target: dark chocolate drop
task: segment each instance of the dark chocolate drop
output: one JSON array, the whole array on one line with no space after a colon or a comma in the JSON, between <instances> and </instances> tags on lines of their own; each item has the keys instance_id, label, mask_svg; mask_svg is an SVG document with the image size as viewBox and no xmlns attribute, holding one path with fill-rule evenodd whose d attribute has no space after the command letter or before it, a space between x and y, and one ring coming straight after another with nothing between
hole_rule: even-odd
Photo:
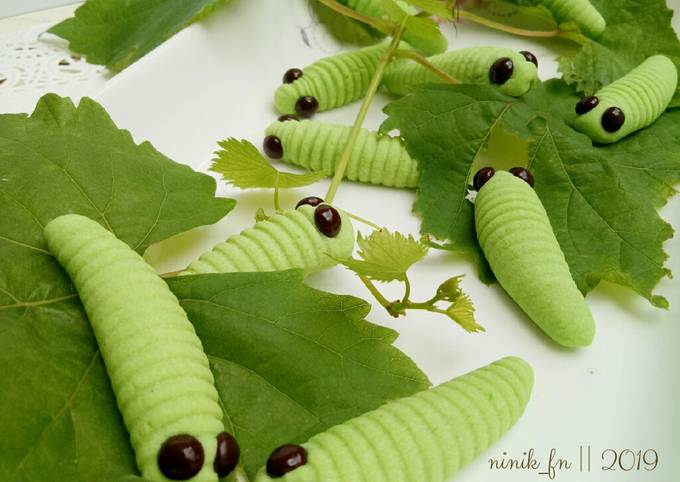
<instances>
[{"instance_id":1,"label":"dark chocolate drop","mask_svg":"<svg viewBox=\"0 0 680 482\"><path fill-rule=\"evenodd\" d=\"M324 200L318 197L314 196L310 196L302 199L297 203L296 208L296 209L301 206L304 205L309 205L313 207L315 207L323 203L325 201Z\"/></svg>"},{"instance_id":2,"label":"dark chocolate drop","mask_svg":"<svg viewBox=\"0 0 680 482\"><path fill-rule=\"evenodd\" d=\"M490 70L490 79L492 83L496 84L501 85L505 83L512 77L514 70L514 64L511 59L506 57L498 59L492 66Z\"/></svg>"},{"instance_id":3,"label":"dark chocolate drop","mask_svg":"<svg viewBox=\"0 0 680 482\"><path fill-rule=\"evenodd\" d=\"M576 104L576 113L579 115L583 115L589 112L599 105L599 99L594 96L589 96L584 98Z\"/></svg>"},{"instance_id":4,"label":"dark chocolate drop","mask_svg":"<svg viewBox=\"0 0 680 482\"><path fill-rule=\"evenodd\" d=\"M158 456L158 466L162 474L172 480L186 480L191 478L200 472L204 462L204 452L200 441L190 435L183 434L170 437L165 441L160 450Z\"/></svg>"},{"instance_id":5,"label":"dark chocolate drop","mask_svg":"<svg viewBox=\"0 0 680 482\"><path fill-rule=\"evenodd\" d=\"M238 463L240 455L240 449L238 444L233 436L226 432L221 432L217 437L217 448L215 460L213 466L215 471L220 478L225 477L234 470Z\"/></svg>"},{"instance_id":6,"label":"dark chocolate drop","mask_svg":"<svg viewBox=\"0 0 680 482\"><path fill-rule=\"evenodd\" d=\"M611 107L605 111L602 117L602 126L607 132L612 133L616 132L622 128L625 122L625 113L620 108L616 107Z\"/></svg>"},{"instance_id":7,"label":"dark chocolate drop","mask_svg":"<svg viewBox=\"0 0 680 482\"><path fill-rule=\"evenodd\" d=\"M283 147L281 141L278 137L269 135L271 136L266 136L263 142L263 149L267 156L273 159L281 159L283 156Z\"/></svg>"},{"instance_id":8,"label":"dark chocolate drop","mask_svg":"<svg viewBox=\"0 0 680 482\"><path fill-rule=\"evenodd\" d=\"M495 173L495 169L491 167L484 167L478 171L475 175L473 179L473 186L476 191L479 191L483 186L487 182L493 177Z\"/></svg>"},{"instance_id":9,"label":"dark chocolate drop","mask_svg":"<svg viewBox=\"0 0 680 482\"><path fill-rule=\"evenodd\" d=\"M326 236L332 238L337 236L341 229L342 222L341 217L337 210L331 206L326 204L320 204L315 210L314 215L315 223L319 231Z\"/></svg>"},{"instance_id":10,"label":"dark chocolate drop","mask_svg":"<svg viewBox=\"0 0 680 482\"><path fill-rule=\"evenodd\" d=\"M274 450L267 461L266 468L268 475L273 478L283 477L286 473L290 472L307 463L307 451L301 446L289 444L281 446Z\"/></svg>"},{"instance_id":11,"label":"dark chocolate drop","mask_svg":"<svg viewBox=\"0 0 680 482\"><path fill-rule=\"evenodd\" d=\"M508 171L515 176L523 180L532 187L534 186L534 178L532 174L528 169L521 167L514 167Z\"/></svg>"},{"instance_id":12,"label":"dark chocolate drop","mask_svg":"<svg viewBox=\"0 0 680 482\"><path fill-rule=\"evenodd\" d=\"M297 68L292 68L288 70L284 73L283 79L283 83L286 84L290 84L292 83L303 76L303 71Z\"/></svg>"},{"instance_id":13,"label":"dark chocolate drop","mask_svg":"<svg viewBox=\"0 0 680 482\"><path fill-rule=\"evenodd\" d=\"M312 117L317 111L319 106L317 99L311 96L304 96L299 98L295 105L295 109L299 116L306 118Z\"/></svg>"}]
</instances>

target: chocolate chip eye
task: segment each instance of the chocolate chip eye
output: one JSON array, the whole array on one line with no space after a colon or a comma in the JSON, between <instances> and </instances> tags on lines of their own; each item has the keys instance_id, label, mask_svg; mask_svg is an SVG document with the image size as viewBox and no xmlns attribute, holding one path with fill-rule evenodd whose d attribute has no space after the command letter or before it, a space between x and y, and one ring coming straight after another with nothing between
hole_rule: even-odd
<instances>
[{"instance_id":1,"label":"chocolate chip eye","mask_svg":"<svg viewBox=\"0 0 680 482\"><path fill-rule=\"evenodd\" d=\"M314 213L314 217L315 223L320 232L326 236L332 238L337 236L341 229L342 220L336 209L329 205L325 204L317 206Z\"/></svg>"},{"instance_id":2,"label":"chocolate chip eye","mask_svg":"<svg viewBox=\"0 0 680 482\"><path fill-rule=\"evenodd\" d=\"M267 461L266 469L269 476L273 478L279 478L301 466L307 464L307 452L303 447L296 445L284 445L274 450Z\"/></svg>"},{"instance_id":3,"label":"chocolate chip eye","mask_svg":"<svg viewBox=\"0 0 680 482\"><path fill-rule=\"evenodd\" d=\"M620 108L616 107L611 107L605 111L602 117L602 127L608 132L612 133L616 132L621 129L625 122L625 114Z\"/></svg>"},{"instance_id":4,"label":"chocolate chip eye","mask_svg":"<svg viewBox=\"0 0 680 482\"><path fill-rule=\"evenodd\" d=\"M297 116L289 114L285 114L280 116L279 116L277 120L280 122L291 121L298 121L300 120Z\"/></svg>"},{"instance_id":5,"label":"chocolate chip eye","mask_svg":"<svg viewBox=\"0 0 680 482\"><path fill-rule=\"evenodd\" d=\"M538 60L536 56L531 52L527 51L521 51L520 54L522 54L527 61L533 63L537 68L538 66Z\"/></svg>"},{"instance_id":6,"label":"chocolate chip eye","mask_svg":"<svg viewBox=\"0 0 680 482\"><path fill-rule=\"evenodd\" d=\"M311 96L304 96L299 98L295 105L295 109L298 114L299 115L304 118L308 118L312 116L317 112L319 105L317 99Z\"/></svg>"},{"instance_id":7,"label":"chocolate chip eye","mask_svg":"<svg viewBox=\"0 0 680 482\"><path fill-rule=\"evenodd\" d=\"M172 480L186 480L191 478L201 471L204 461L204 453L202 445L195 437L185 434L173 436L167 439L160 449L158 456L158 466L162 474Z\"/></svg>"},{"instance_id":8,"label":"chocolate chip eye","mask_svg":"<svg viewBox=\"0 0 680 482\"><path fill-rule=\"evenodd\" d=\"M283 83L286 84L290 84L292 83L303 76L303 71L297 68L292 68L288 70L284 73L283 79Z\"/></svg>"},{"instance_id":9,"label":"chocolate chip eye","mask_svg":"<svg viewBox=\"0 0 680 482\"><path fill-rule=\"evenodd\" d=\"M521 167L514 167L508 171L515 176L525 181L532 187L534 186L534 178L530 171L525 168Z\"/></svg>"},{"instance_id":10,"label":"chocolate chip eye","mask_svg":"<svg viewBox=\"0 0 680 482\"><path fill-rule=\"evenodd\" d=\"M297 203L296 208L296 209L303 205L309 205L313 207L314 207L318 206L324 202L324 200L318 197L314 196L310 196L302 199Z\"/></svg>"},{"instance_id":11,"label":"chocolate chip eye","mask_svg":"<svg viewBox=\"0 0 680 482\"><path fill-rule=\"evenodd\" d=\"M281 141L278 137L269 135L265 137L263 143L263 149L267 156L273 159L279 159L283 157L283 147Z\"/></svg>"},{"instance_id":12,"label":"chocolate chip eye","mask_svg":"<svg viewBox=\"0 0 680 482\"><path fill-rule=\"evenodd\" d=\"M506 57L498 59L492 66L490 70L490 79L492 83L496 84L501 85L505 83L512 77L514 70L514 64L511 59Z\"/></svg>"},{"instance_id":13,"label":"chocolate chip eye","mask_svg":"<svg viewBox=\"0 0 680 482\"><path fill-rule=\"evenodd\" d=\"M240 449L238 444L232 435L226 432L221 432L217 437L217 447L215 459L213 466L214 470L220 478L224 477L231 473L238 463L240 455Z\"/></svg>"},{"instance_id":14,"label":"chocolate chip eye","mask_svg":"<svg viewBox=\"0 0 680 482\"><path fill-rule=\"evenodd\" d=\"M589 112L599 105L599 98L592 96L588 96L579 101L576 106L576 113L579 115L583 115Z\"/></svg>"},{"instance_id":15,"label":"chocolate chip eye","mask_svg":"<svg viewBox=\"0 0 680 482\"><path fill-rule=\"evenodd\" d=\"M484 167L478 171L475 175L473 179L473 186L476 191L479 191L483 186L487 182L493 177L495 173L495 169L490 167Z\"/></svg>"}]
</instances>

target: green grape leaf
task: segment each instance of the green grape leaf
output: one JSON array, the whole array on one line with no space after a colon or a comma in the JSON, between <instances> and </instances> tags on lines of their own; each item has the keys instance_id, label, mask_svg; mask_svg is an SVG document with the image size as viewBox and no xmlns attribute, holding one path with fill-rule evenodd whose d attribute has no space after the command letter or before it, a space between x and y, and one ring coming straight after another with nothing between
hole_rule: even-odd
<instances>
[{"instance_id":1,"label":"green grape leaf","mask_svg":"<svg viewBox=\"0 0 680 482\"><path fill-rule=\"evenodd\" d=\"M362 321L370 309L366 302L356 298L326 293L304 286L301 271L269 274L211 275L173 279L169 283L193 322L208 354L229 425L242 447L243 463L250 476L264 463L272 449L284 443L300 443L319 431L375 408L388 400L413 393L428 386L428 380L407 357L392 346L396 332Z\"/></svg>"},{"instance_id":2,"label":"green grape leaf","mask_svg":"<svg viewBox=\"0 0 680 482\"><path fill-rule=\"evenodd\" d=\"M671 228L656 212L675 192L674 186L680 183L680 153L676 148L680 135L680 111L668 112L652 126L610 146L594 146L590 140L567 125L573 117L574 94L561 80L538 85L522 99L507 97L491 86L426 86L412 95L388 105L385 129L399 129L412 156L419 160L421 172L420 192L414 209L423 216L422 231L450 241L449 249L473 255L483 279L488 281L485 262L475 236L473 204L467 199L470 180L479 166L476 162L492 137L502 128L525 142L527 164L536 179L535 188L547 211L552 225L579 288L586 293L605 280L629 287L658 307L667 307L667 301L653 293L658 282L670 273L665 266L666 255L662 244L674 234Z\"/></svg>"},{"instance_id":3,"label":"green grape leaf","mask_svg":"<svg viewBox=\"0 0 680 482\"><path fill-rule=\"evenodd\" d=\"M347 43L364 46L374 44L383 39L385 34L363 23L347 17L339 13L324 5L317 0L309 0L310 5L318 20L336 39L342 43ZM339 2L344 4L347 2Z\"/></svg>"},{"instance_id":4,"label":"green grape leaf","mask_svg":"<svg viewBox=\"0 0 680 482\"><path fill-rule=\"evenodd\" d=\"M239 439L245 471L252 477L273 449L284 443L300 443L319 431L375 408L390 399L405 396L429 386L428 380L407 357L391 345L398 333L363 321L370 306L360 299L321 292L304 285L302 272L205 275L167 280L194 325L209 358L224 411L226 428ZM0 422L10 430L0 443L3 453L0 463L0 479L55 482L79 480L137 480L133 456L93 335L77 297L66 300L44 300L34 305L3 309L0 315L4 335L0 340L0 364L4 375L0 381ZM42 273L24 273L29 282L40 282ZM51 270L60 273L55 261L50 263Z\"/></svg>"},{"instance_id":5,"label":"green grape leaf","mask_svg":"<svg viewBox=\"0 0 680 482\"><path fill-rule=\"evenodd\" d=\"M63 482L101 480L138 481L133 454L91 328L70 280L47 250L42 234L44 225L57 216L75 212L96 219L140 253L151 244L199 225L216 222L235 206L232 200L215 198L215 180L168 159L147 143L136 145L127 131L118 130L102 107L86 98L76 107L68 100L51 94L42 98L32 115L0 115L0 289L0 424L7 432L0 442L0 481ZM262 274L200 276L168 280L190 316L209 355L229 427L241 440L245 466L252 475L274 446L285 441L300 442L312 434L379 405L390 398L408 395L430 384L411 361L391 345L397 333L362 321L370 306L357 298L327 294L303 285L301 272Z\"/></svg>"},{"instance_id":6,"label":"green grape leaf","mask_svg":"<svg viewBox=\"0 0 680 482\"><path fill-rule=\"evenodd\" d=\"M87 61L91 63L105 65L113 71L120 71L140 58L193 22L204 17L223 4L226 0L89 0L77 9L74 16L50 28L49 32L69 41L71 50L86 57Z\"/></svg>"},{"instance_id":7,"label":"green grape leaf","mask_svg":"<svg viewBox=\"0 0 680 482\"><path fill-rule=\"evenodd\" d=\"M321 172L311 172L300 174L281 172L274 168L262 155L253 144L245 140L238 140L233 137L217 143L222 149L216 152L217 158L213 159L213 164L209 170L221 174L223 180L239 188L245 189L250 188L291 188L302 187L316 183L325 176Z\"/></svg>"},{"instance_id":8,"label":"green grape leaf","mask_svg":"<svg viewBox=\"0 0 680 482\"><path fill-rule=\"evenodd\" d=\"M665 0L647 0L642 3L638 0L593 0L594 6L600 11L607 21L607 28L600 38L588 41L585 45L569 54L563 56L559 59L560 69L568 83L575 84L579 92L589 95L623 76L643 62L647 57L658 54L667 55L680 69L680 41L671 24L673 13L668 7ZM680 92L675 101L680 99Z\"/></svg>"},{"instance_id":9,"label":"green grape leaf","mask_svg":"<svg viewBox=\"0 0 680 482\"><path fill-rule=\"evenodd\" d=\"M68 278L57 265L44 244L43 227L52 219L65 213L78 213L99 221L141 254L149 245L192 228L220 220L236 204L232 200L215 198L216 183L212 178L170 160L147 143L135 144L129 132L117 129L103 107L85 97L76 108L69 100L49 93L39 101L32 115L14 114L0 115L0 273L0 371L0 425L12 435L0 441L0 480L109 480L135 469L127 444L127 436L109 393L109 386L87 322Z\"/></svg>"},{"instance_id":10,"label":"green grape leaf","mask_svg":"<svg viewBox=\"0 0 680 482\"><path fill-rule=\"evenodd\" d=\"M361 259L351 259L338 260L343 264L356 273L377 281L404 281L409 268L427 255L428 247L410 235L406 236L398 232L392 233L385 229L373 231L367 238L359 234L357 240L360 251L358 253Z\"/></svg>"}]
</instances>

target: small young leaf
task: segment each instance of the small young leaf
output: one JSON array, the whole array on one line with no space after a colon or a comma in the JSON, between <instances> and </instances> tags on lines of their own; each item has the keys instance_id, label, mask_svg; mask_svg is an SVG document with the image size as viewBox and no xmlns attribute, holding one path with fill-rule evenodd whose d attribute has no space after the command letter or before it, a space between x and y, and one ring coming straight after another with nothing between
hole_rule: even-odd
<instances>
[{"instance_id":1,"label":"small young leaf","mask_svg":"<svg viewBox=\"0 0 680 482\"><path fill-rule=\"evenodd\" d=\"M478 324L477 323L474 317L475 308L469 296L461 292L461 293L455 300L447 310L448 316L466 330L471 333L482 332L486 332L485 328Z\"/></svg>"},{"instance_id":2,"label":"small young leaf","mask_svg":"<svg viewBox=\"0 0 680 482\"><path fill-rule=\"evenodd\" d=\"M340 261L347 267L358 274L377 281L405 281L406 273L411 266L421 260L428 253L428 247L416 240L410 235L406 236L398 232L392 233L385 229L375 231L365 239L361 234L356 238L360 250L358 254L363 260L350 259Z\"/></svg>"},{"instance_id":3,"label":"small young leaf","mask_svg":"<svg viewBox=\"0 0 680 482\"><path fill-rule=\"evenodd\" d=\"M453 277L449 279L444 282L439 286L437 291L438 295L442 300L453 301L457 300L462 295L462 291L460 287L460 282L464 277L464 275L458 275L460 276Z\"/></svg>"},{"instance_id":4,"label":"small young leaf","mask_svg":"<svg viewBox=\"0 0 680 482\"><path fill-rule=\"evenodd\" d=\"M324 173L314 172L296 174L281 172L274 168L251 143L245 140L240 141L234 138L218 142L222 150L216 152L218 157L214 159L210 170L222 174L222 179L237 187L244 189L251 188L292 188L301 187L313 184L324 177Z\"/></svg>"}]
</instances>

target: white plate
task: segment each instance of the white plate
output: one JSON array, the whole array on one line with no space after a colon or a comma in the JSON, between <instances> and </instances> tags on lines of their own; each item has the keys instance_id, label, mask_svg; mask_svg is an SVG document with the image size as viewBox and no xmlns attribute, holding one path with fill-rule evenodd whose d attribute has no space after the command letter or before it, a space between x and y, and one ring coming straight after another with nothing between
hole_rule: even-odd
<instances>
[{"instance_id":1,"label":"white plate","mask_svg":"<svg viewBox=\"0 0 680 482\"><path fill-rule=\"evenodd\" d=\"M393 321L376 302L368 319L397 329L401 334L397 343L437 384L508 354L523 355L536 370L535 392L524 417L510 433L457 477L457 481L524 482L549 478L530 471L491 471L488 459L502 457L504 452L516 458L533 448L544 469L549 449L556 448L560 457L573 461L573 467L558 474L557 480L612 482L672 482L680 480L680 439L674 431L680 429L680 379L675 371L680 365L680 351L675 347L680 339L680 281L664 280L657 291L673 302L671 312L657 310L631 292L605 283L587 297L598 322L598 337L591 348L573 352L557 348L528 320L498 286L486 287L477 280L469 263L450 254L435 252L412 272L416 298L428 298L439 282L455 274L468 273L463 286L477 304L479 321L489 330L487 334L471 336L443 317L417 312ZM275 118L272 95L284 71L291 66L303 66L339 48L312 19L304 0L237 0L203 23L190 27L115 78L98 98L120 126L131 130L137 140L149 140L168 156L204 171L219 140L230 136L249 139L259 146L264 128ZM218 194L237 198L239 207L216 226L200 228L153 247L147 256L160 271L175 271L220 240L251 225L256 206L271 208L271 195L266 192L245 192L221 186ZM410 213L415 193L348 183L341 187L336 203L357 214L401 232L419 233L419 220ZM482 44L503 45L534 51L541 60L541 76L545 79L556 75L556 43L548 46L466 25L449 29L452 48ZM661 456L656 471L603 471L601 455L606 449L639 451L654 448ZM371 299L359 281L344 269L338 268L308 279L315 287ZM359 106L353 105L317 118L351 123ZM289 206L304 195L325 193L326 183L283 195ZM592 473L579 473L579 446L591 446ZM667 243L671 269L680 274L680 239ZM680 228L680 202L676 201L663 210L663 216ZM383 118L382 98L373 107L366 126L377 127ZM680 11L680 0L670 2Z\"/></svg>"}]
</instances>

